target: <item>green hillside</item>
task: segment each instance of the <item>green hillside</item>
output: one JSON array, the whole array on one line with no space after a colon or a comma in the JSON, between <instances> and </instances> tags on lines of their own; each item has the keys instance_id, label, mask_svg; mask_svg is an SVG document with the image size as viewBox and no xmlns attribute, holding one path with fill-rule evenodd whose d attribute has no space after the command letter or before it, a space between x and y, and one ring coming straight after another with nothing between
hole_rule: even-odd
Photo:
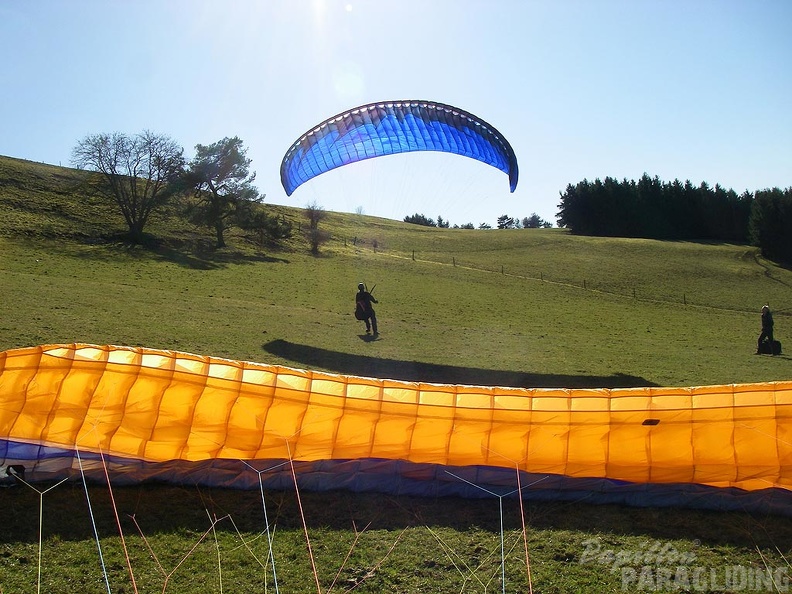
<instances>
[{"instance_id":1,"label":"green hillside","mask_svg":"<svg viewBox=\"0 0 792 594\"><path fill-rule=\"evenodd\" d=\"M79 342L137 345L336 372L425 381L542 387L693 385L790 379L790 357L754 356L761 304L768 301L776 314L776 337L792 349L792 272L763 260L751 246L576 237L560 229L486 231L430 228L354 214L330 213L320 226L332 235L316 257L299 233L280 246L260 247L237 231L228 236L228 248L214 250L212 233L189 226L172 210L151 222L145 247L123 243L124 222L113 207L82 193L83 172L0 156L0 350L46 343ZM0 490L0 502L7 512L0 531L0 592L79 592L275 592L262 515L264 499L270 522L277 526L273 546L281 592L529 592L549 594L656 591L753 591L769 567L780 579L791 574L792 519L744 514L594 505L584 502L526 502L522 509L515 501L436 499L338 493L244 492L146 484L114 489L67 483L40 494L26 487ZM370 342L353 316L353 295L360 280L375 288L381 338ZM307 225L299 208L271 207L299 225ZM664 571L681 569L690 582L668 582ZM735 586L736 568L749 575L751 588ZM501 544L507 559L501 575ZM100 568L94 528L101 546ZM310 535L312 567L305 533Z\"/></svg>"},{"instance_id":2,"label":"green hillside","mask_svg":"<svg viewBox=\"0 0 792 594\"><path fill-rule=\"evenodd\" d=\"M188 226L173 211L151 221L149 246L132 248L119 240L125 223L112 206L82 194L79 181L85 172L5 158L0 162L0 349L54 342L83 342L139 345L348 373L443 382L528 386L694 385L787 379L792 371L788 358L753 357L759 326L759 306L768 301L776 313L776 337L784 342L792 310L792 272L760 258L749 246L571 236L562 229L472 230L429 228L354 214L330 213L322 225L332 236L316 258L298 233L282 247L259 248L237 232L230 235L228 248L213 251L211 233ZM358 281L375 286L382 337L377 343L360 340L362 325L352 318L352 298ZM301 225L307 224L298 208L271 207Z\"/></svg>"}]
</instances>

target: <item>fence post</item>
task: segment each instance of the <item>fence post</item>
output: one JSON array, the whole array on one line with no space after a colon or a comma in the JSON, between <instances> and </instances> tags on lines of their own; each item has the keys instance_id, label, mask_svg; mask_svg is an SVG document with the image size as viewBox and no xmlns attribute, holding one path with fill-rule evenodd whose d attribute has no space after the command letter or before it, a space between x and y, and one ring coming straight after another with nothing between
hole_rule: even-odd
<instances>
[{"instance_id":1,"label":"fence post","mask_svg":"<svg viewBox=\"0 0 792 594\"><path fill-rule=\"evenodd\" d=\"M412 259L414 262L415 258L415 252L413 249L412 254Z\"/></svg>"}]
</instances>

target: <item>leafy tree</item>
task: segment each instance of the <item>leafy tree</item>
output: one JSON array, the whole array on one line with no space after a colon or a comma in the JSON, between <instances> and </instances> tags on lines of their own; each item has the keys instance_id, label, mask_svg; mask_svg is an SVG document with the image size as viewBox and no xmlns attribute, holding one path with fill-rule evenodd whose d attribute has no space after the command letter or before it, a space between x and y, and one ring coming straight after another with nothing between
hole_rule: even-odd
<instances>
[{"instance_id":1,"label":"leafy tree","mask_svg":"<svg viewBox=\"0 0 792 594\"><path fill-rule=\"evenodd\" d=\"M472 222L470 222L459 226L460 229L475 229L475 228Z\"/></svg>"},{"instance_id":2,"label":"leafy tree","mask_svg":"<svg viewBox=\"0 0 792 594\"><path fill-rule=\"evenodd\" d=\"M186 185L194 191L194 202L188 207L188 216L196 224L214 229L216 237L216 247L221 248L226 246L224 236L225 230L238 223L240 214L248 202L261 202L258 191L252 184L255 179L255 171L251 174L249 168L251 160L247 158L242 140L237 137L226 138L210 145L196 145L196 155L190 164L184 179Z\"/></svg>"},{"instance_id":3,"label":"leafy tree","mask_svg":"<svg viewBox=\"0 0 792 594\"><path fill-rule=\"evenodd\" d=\"M293 229L293 223L283 216L272 215L265 211L261 204L250 202L243 202L238 206L236 218L236 225L245 231L252 233L255 237L255 242L262 246L275 243L283 239L291 237Z\"/></svg>"},{"instance_id":4,"label":"leafy tree","mask_svg":"<svg viewBox=\"0 0 792 594\"><path fill-rule=\"evenodd\" d=\"M449 228L449 221L445 220L440 216L438 216L437 223L437 227L440 228Z\"/></svg>"},{"instance_id":5,"label":"leafy tree","mask_svg":"<svg viewBox=\"0 0 792 594\"><path fill-rule=\"evenodd\" d=\"M537 213L533 213L528 217L523 218L522 223L522 227L526 229L533 228L538 228L547 227L548 223L543 220Z\"/></svg>"},{"instance_id":6,"label":"leafy tree","mask_svg":"<svg viewBox=\"0 0 792 594\"><path fill-rule=\"evenodd\" d=\"M491 229L492 227L488 223L484 222L483 222L479 225L478 229L483 230Z\"/></svg>"},{"instance_id":7,"label":"leafy tree","mask_svg":"<svg viewBox=\"0 0 792 594\"><path fill-rule=\"evenodd\" d=\"M426 215L416 213L416 214L410 216L406 216L403 220L404 222L426 226L435 226L435 221L432 219L425 216Z\"/></svg>"},{"instance_id":8,"label":"leafy tree","mask_svg":"<svg viewBox=\"0 0 792 594\"><path fill-rule=\"evenodd\" d=\"M128 227L130 239L136 243L142 242L144 229L152 213L167 202L179 189L178 179L184 168L183 148L167 136L145 131L132 137L121 133L89 135L77 143L72 154L72 163L76 168L94 170L102 175L89 181L96 192L114 201L119 207Z\"/></svg>"}]
</instances>

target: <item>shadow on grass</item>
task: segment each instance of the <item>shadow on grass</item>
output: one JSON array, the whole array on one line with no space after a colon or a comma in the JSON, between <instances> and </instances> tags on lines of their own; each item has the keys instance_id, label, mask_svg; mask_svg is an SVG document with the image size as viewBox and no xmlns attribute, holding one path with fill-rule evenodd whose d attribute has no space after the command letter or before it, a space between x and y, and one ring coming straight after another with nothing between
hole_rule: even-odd
<instances>
[{"instance_id":1,"label":"shadow on grass","mask_svg":"<svg viewBox=\"0 0 792 594\"><path fill-rule=\"evenodd\" d=\"M71 250L66 247L61 250L82 259L109 259L122 252L128 256L144 260L149 259L170 262L185 268L200 270L213 270L235 265L258 263L289 263L287 259L268 255L258 251L243 251L232 248L217 249L211 241L201 238L168 238L167 240L147 235L142 243L130 243L125 234L116 234L88 241L83 238L82 244L104 245L106 249L98 251Z\"/></svg>"},{"instance_id":2,"label":"shadow on grass","mask_svg":"<svg viewBox=\"0 0 792 594\"><path fill-rule=\"evenodd\" d=\"M379 358L328 350L281 340L276 340L262 345L264 351L306 367L318 367L342 374L417 382L534 388L608 388L658 386L644 378L617 373L609 376L546 374L524 371L508 371L472 368Z\"/></svg>"},{"instance_id":3,"label":"shadow on grass","mask_svg":"<svg viewBox=\"0 0 792 594\"><path fill-rule=\"evenodd\" d=\"M145 535L164 534L181 535L188 546L209 527L208 514L215 518L233 518L216 524L217 532L261 533L264 516L260 491L150 484L115 488L112 502L105 486L89 486L90 511L82 484L70 481L49 491L43 501L45 520L42 532L45 540L56 534L59 540L92 542L92 524L102 536L117 535L116 508L124 532L129 535L138 534L138 525ZM574 562L585 551L579 540L592 536L609 535L606 548L635 547L635 543L622 543L622 537L639 536L650 539L695 539L708 546L730 546L753 550L755 546L772 549L792 540L792 518L688 509L630 507L615 505L594 505L582 501L524 501L524 515L535 554L549 548L549 555L565 554ZM500 529L499 502L496 498L470 499L443 497L392 496L374 493L351 493L347 491L301 492L299 502L293 491L266 491L266 511L281 533L302 535L303 517L309 530L352 531L354 526L366 526L372 530L398 531L406 528L445 527L461 532L488 532L496 536ZM7 513L0 529L0 549L19 543L37 543L39 538L40 495L28 488L0 489L0 502ZM522 524L520 506L516 500L506 498L503 502L503 528L509 531L520 531ZM554 546L551 530L574 535L563 538Z\"/></svg>"},{"instance_id":4,"label":"shadow on grass","mask_svg":"<svg viewBox=\"0 0 792 594\"><path fill-rule=\"evenodd\" d=\"M185 250L165 245L161 245L154 248L148 248L151 253L160 259L188 268L200 270L206 270L222 268L231 265L258 263L289 263L286 259L270 256L260 253L252 254L235 251L228 251L208 249L204 250Z\"/></svg>"}]
</instances>

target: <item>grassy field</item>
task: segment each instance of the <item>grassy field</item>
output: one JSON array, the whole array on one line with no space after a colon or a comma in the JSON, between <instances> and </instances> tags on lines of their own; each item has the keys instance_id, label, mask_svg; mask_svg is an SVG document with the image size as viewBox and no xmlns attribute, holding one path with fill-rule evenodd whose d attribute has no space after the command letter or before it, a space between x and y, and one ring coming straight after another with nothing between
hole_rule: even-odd
<instances>
[{"instance_id":1,"label":"grassy field","mask_svg":"<svg viewBox=\"0 0 792 594\"><path fill-rule=\"evenodd\" d=\"M213 250L211 233L185 225L172 211L152 222L147 246L127 246L121 239L124 223L112 207L80 193L81 172L0 157L0 350L60 341L138 345L350 374L436 382L537 387L687 386L790 379L790 357L754 356L761 304L769 302L776 316L776 337L786 343L792 319L792 271L763 260L752 246L575 237L560 229L488 231L428 228L354 214L329 213L322 225L332 236L315 257L299 234L280 247L257 247L237 232L228 235L229 248ZM294 493L258 493L142 485L120 489L115 495L127 551L122 546L106 488L91 486L89 492L112 592L204 592L277 591L268 560L263 511L278 519L273 547L280 591L501 592L499 500L467 501L304 493L300 515ZM649 576L640 584L603 552L650 557L660 550L684 552L682 567L716 570L699 591L736 591L727 568L788 568L792 530L791 519L681 510L624 508L573 503L533 503L526 508L527 545L522 541L520 509L504 501L505 592L529 591L528 566L534 593L647 591ZM7 519L0 531L0 593L35 591L41 566L43 591L106 592L82 485L63 484L42 496L24 486L0 491ZM375 288L381 338L368 342L352 314L354 289L360 280ZM306 225L300 210L272 207L298 224ZM316 580L309 559L302 517L316 558ZM131 558L135 579L131 579L124 554ZM43 502L43 523L39 534L39 504Z\"/></svg>"}]
</instances>

